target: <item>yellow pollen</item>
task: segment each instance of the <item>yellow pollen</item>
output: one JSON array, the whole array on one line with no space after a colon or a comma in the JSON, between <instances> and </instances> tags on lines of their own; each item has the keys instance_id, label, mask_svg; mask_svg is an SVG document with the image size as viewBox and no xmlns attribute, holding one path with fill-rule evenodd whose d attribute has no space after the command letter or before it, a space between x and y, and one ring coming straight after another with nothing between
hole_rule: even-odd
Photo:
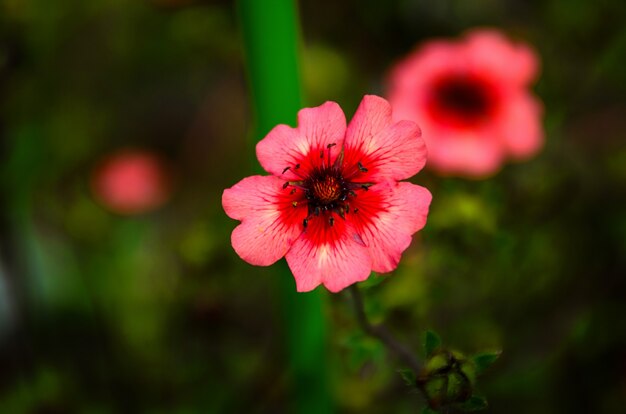
<instances>
[{"instance_id":1,"label":"yellow pollen","mask_svg":"<svg viewBox=\"0 0 626 414\"><path fill-rule=\"evenodd\" d=\"M313 182L312 187L313 196L319 201L326 204L330 203L338 199L341 195L341 187L339 182L337 182L337 179L331 176L328 176L323 179L318 181Z\"/></svg>"}]
</instances>

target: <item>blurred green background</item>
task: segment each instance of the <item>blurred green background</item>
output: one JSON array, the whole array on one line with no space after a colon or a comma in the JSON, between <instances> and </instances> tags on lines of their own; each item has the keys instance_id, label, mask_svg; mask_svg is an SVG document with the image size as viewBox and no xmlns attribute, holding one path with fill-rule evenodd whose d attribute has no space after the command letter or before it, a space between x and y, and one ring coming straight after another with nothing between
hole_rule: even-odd
<instances>
[{"instance_id":1,"label":"blurred green background","mask_svg":"<svg viewBox=\"0 0 626 414\"><path fill-rule=\"evenodd\" d=\"M258 168L250 145L253 124L238 15L233 2L214 0L1 0L0 15L0 413L288 413L289 388L275 269L250 267L236 256L229 243L234 223L221 210L221 192ZM468 352L503 348L502 357L479 383L479 391L487 396L493 413L616 413L626 406L626 5L621 1L422 0L368 1L300 0L301 60L306 106L337 100L350 118L364 93L383 94L386 70L419 42L434 37L454 37L474 26L496 27L535 46L542 58L542 73L535 90L545 104L546 147L534 160L505 166L499 174L485 181L441 178L424 171L411 181L428 187L434 195L428 224L405 254L397 272L365 291L372 320L385 322L418 352L423 330L434 328L449 346ZM398 364L374 341L359 333L346 294L322 293L329 340L327 366L337 413L415 413L421 405L420 397L405 386L396 371ZM112 151L128 147L148 149L166 159L174 177L172 197L161 209L137 216L117 216L95 201L88 183L98 161Z\"/></svg>"}]
</instances>

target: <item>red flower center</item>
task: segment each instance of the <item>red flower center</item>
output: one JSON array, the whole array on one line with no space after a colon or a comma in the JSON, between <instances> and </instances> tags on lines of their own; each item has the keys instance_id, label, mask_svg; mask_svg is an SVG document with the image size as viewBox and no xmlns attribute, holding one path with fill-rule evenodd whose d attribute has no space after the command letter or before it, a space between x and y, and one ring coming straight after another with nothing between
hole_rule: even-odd
<instances>
[{"instance_id":1,"label":"red flower center","mask_svg":"<svg viewBox=\"0 0 626 414\"><path fill-rule=\"evenodd\" d=\"M484 80L476 76L456 74L444 76L435 82L431 95L430 112L437 121L460 127L469 127L478 125L489 119L496 108L496 98L494 88Z\"/></svg>"},{"instance_id":2,"label":"red flower center","mask_svg":"<svg viewBox=\"0 0 626 414\"><path fill-rule=\"evenodd\" d=\"M332 227L335 219L333 213L344 219L346 214L359 212L357 207L350 210L350 199L357 197L357 190L367 191L372 184L367 182L357 181L365 179L364 174L369 171L359 162L349 168L345 168L342 152L331 165L331 152L335 144L329 144L325 151L320 151L320 164L316 166L307 174L301 174L300 164L296 164L293 168L289 166L284 169L283 173L290 170L301 179L297 181L288 181L284 183L283 188L292 187L289 193L293 198L292 203L294 209L306 205L309 213L302 224L306 228L309 220L313 218L323 216Z\"/></svg>"},{"instance_id":3,"label":"red flower center","mask_svg":"<svg viewBox=\"0 0 626 414\"><path fill-rule=\"evenodd\" d=\"M313 178L310 184L311 194L314 198L318 200L320 204L329 204L339 199L343 191L341 181L341 177L333 175L332 171L328 171L332 174L322 173L320 178Z\"/></svg>"}]
</instances>

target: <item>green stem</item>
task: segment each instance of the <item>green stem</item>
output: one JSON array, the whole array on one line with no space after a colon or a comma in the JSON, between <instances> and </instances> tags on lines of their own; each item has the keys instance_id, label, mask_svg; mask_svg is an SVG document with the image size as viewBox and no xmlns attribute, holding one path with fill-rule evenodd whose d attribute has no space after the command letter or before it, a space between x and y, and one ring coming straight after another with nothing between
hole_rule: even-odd
<instances>
[{"instance_id":1,"label":"green stem","mask_svg":"<svg viewBox=\"0 0 626 414\"><path fill-rule=\"evenodd\" d=\"M349 288L358 323L362 329L366 334L379 340L391 353L396 355L398 359L411 368L415 375L419 375L422 369L422 364L418 358L412 353L408 347L398 341L384 325L374 325L369 321L365 312L365 308L361 294L357 284L353 284Z\"/></svg>"},{"instance_id":2,"label":"green stem","mask_svg":"<svg viewBox=\"0 0 626 414\"><path fill-rule=\"evenodd\" d=\"M256 119L255 142L262 138L271 128L280 123L294 124L297 112L302 107L297 52L298 25L294 0L239 0L238 4L243 33L249 78ZM296 294L293 277L283 262L277 269L279 280L286 338L287 356L292 379L290 393L293 407L287 412L308 413L327 413L332 411L328 389L326 363L325 323L322 312L322 298L318 292Z\"/></svg>"}]
</instances>

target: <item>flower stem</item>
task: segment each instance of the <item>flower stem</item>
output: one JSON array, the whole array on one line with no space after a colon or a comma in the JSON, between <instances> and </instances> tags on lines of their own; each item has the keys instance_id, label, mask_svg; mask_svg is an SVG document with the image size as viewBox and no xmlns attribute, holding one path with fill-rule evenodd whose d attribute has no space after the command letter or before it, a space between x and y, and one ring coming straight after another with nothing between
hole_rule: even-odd
<instances>
[{"instance_id":1,"label":"flower stem","mask_svg":"<svg viewBox=\"0 0 626 414\"><path fill-rule=\"evenodd\" d=\"M349 288L358 323L366 334L377 339L392 353L418 375L422 368L422 364L416 356L403 344L398 341L383 324L374 325L369 321L365 312L363 300L362 296L357 284L352 284Z\"/></svg>"},{"instance_id":2,"label":"flower stem","mask_svg":"<svg viewBox=\"0 0 626 414\"><path fill-rule=\"evenodd\" d=\"M297 52L299 27L295 0L238 0L238 10L242 28L248 75L256 124L255 143L266 135L269 130L278 124L294 124L297 112L302 106L301 91ZM322 310L322 297L318 291L296 294L293 277L283 262L277 272L285 339L286 359L290 371L289 408L286 412L296 412L302 414L325 414L333 411L328 384L326 346L326 325Z\"/></svg>"}]
</instances>

